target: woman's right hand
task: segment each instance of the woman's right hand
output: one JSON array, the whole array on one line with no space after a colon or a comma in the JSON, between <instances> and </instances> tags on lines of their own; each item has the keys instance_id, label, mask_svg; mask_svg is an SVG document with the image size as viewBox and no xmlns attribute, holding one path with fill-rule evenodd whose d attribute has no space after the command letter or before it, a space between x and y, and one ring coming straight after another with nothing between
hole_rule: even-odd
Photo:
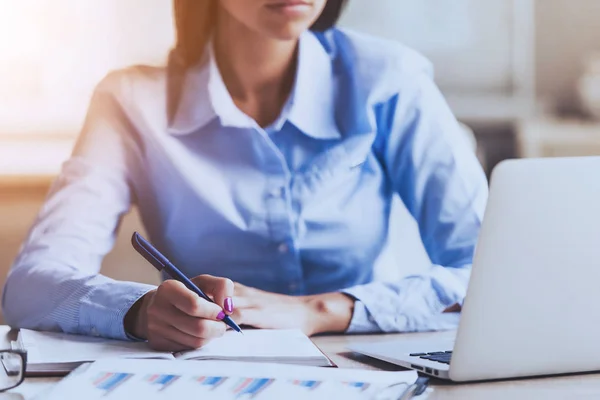
<instances>
[{"instance_id":1,"label":"woman's right hand","mask_svg":"<svg viewBox=\"0 0 600 400\"><path fill-rule=\"evenodd\" d=\"M214 299L215 303L206 301L177 281L173 280L166 280L156 289L147 293L131 307L126 316L124 321L126 332L136 337L148 340L150 346L157 350L170 352L200 348L211 340L223 335L226 330L226 324L221 321L225 315L233 313L233 303L232 299L234 288L232 280L206 275L201 275L191 280L209 296Z\"/></svg>"}]
</instances>

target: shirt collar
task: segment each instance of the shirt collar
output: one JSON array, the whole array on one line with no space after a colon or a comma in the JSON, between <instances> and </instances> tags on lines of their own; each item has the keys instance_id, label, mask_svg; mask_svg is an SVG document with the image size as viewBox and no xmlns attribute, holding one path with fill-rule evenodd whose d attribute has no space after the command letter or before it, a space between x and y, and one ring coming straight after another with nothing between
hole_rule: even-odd
<instances>
[{"instance_id":1,"label":"shirt collar","mask_svg":"<svg viewBox=\"0 0 600 400\"><path fill-rule=\"evenodd\" d=\"M321 43L312 32L306 32L300 37L297 74L291 99L291 104L289 112L289 121L304 133L312 137L320 139L337 139L341 137L339 130L336 123L335 106L334 78L331 58Z\"/></svg>"},{"instance_id":2,"label":"shirt collar","mask_svg":"<svg viewBox=\"0 0 600 400\"><path fill-rule=\"evenodd\" d=\"M295 81L290 98L284 109L287 120L308 136L320 139L336 139L341 137L335 118L334 95L334 80L331 59L322 44L312 32L304 32L299 41L298 66ZM227 90L215 60L213 49L210 44L201 63L187 71L184 78L181 96L172 122L169 127L169 132L174 135L182 135L191 133L203 127L218 117L223 126L250 127L257 125L248 116L238 109Z\"/></svg>"}]
</instances>

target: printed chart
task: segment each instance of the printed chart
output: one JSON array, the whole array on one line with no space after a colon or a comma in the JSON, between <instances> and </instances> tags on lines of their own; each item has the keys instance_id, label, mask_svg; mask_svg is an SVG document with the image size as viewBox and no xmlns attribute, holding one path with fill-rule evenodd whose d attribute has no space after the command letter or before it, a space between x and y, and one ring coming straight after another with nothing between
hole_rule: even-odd
<instances>
[{"instance_id":1,"label":"printed chart","mask_svg":"<svg viewBox=\"0 0 600 400\"><path fill-rule=\"evenodd\" d=\"M329 398L333 395L345 398L370 398L383 388L364 382L347 382L304 380L287 380L267 378L230 377L216 376L195 376L189 377L165 374L154 374L139 376L134 374L107 372L98 374L90 383L96 394L104 398L123 398L126 394L131 393L148 398L168 397L177 393L195 393L199 398L228 400L241 399L280 399L284 396L306 396L310 394L310 398Z\"/></svg>"},{"instance_id":2,"label":"printed chart","mask_svg":"<svg viewBox=\"0 0 600 400\"><path fill-rule=\"evenodd\" d=\"M356 400L372 400L383 395L386 399L395 398L418 378L415 371L393 372L295 366L291 365L209 361L198 362L194 361L137 360L122 359L105 359L81 366L58 384L45 399L50 400L130 400L134 399L157 400L166 399L267 400L296 399L325 400L337 399Z\"/></svg>"}]
</instances>

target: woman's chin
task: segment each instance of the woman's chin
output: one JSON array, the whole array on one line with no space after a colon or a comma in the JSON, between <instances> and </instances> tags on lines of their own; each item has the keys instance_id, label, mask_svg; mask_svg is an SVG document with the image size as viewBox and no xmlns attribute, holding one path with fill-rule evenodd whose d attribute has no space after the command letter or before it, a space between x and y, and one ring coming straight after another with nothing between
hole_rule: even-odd
<instances>
[{"instance_id":1,"label":"woman's chin","mask_svg":"<svg viewBox=\"0 0 600 400\"><path fill-rule=\"evenodd\" d=\"M300 30L295 30L279 31L269 36L271 37L278 40L285 41L297 40L302 34L305 30L304 29Z\"/></svg>"},{"instance_id":2,"label":"woman's chin","mask_svg":"<svg viewBox=\"0 0 600 400\"><path fill-rule=\"evenodd\" d=\"M298 39L302 34L310 28L305 21L282 23L279 20L278 23L263 24L261 28L262 33L268 37L274 39L285 41Z\"/></svg>"}]
</instances>

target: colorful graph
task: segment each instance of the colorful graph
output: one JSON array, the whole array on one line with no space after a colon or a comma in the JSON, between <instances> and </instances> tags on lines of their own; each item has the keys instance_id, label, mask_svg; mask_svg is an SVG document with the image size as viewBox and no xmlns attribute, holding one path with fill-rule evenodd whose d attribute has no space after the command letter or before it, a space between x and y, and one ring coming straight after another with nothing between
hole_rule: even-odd
<instances>
[{"instance_id":1,"label":"colorful graph","mask_svg":"<svg viewBox=\"0 0 600 400\"><path fill-rule=\"evenodd\" d=\"M180 376L174 375L168 375L154 374L146 377L144 380L152 385L157 386L157 390L161 391L166 389L170 385L172 384L180 378Z\"/></svg>"},{"instance_id":2,"label":"colorful graph","mask_svg":"<svg viewBox=\"0 0 600 400\"><path fill-rule=\"evenodd\" d=\"M113 372L102 372L90 375L90 394L95 395L97 399L107 399L114 394L114 398L122 398L124 393L135 393L141 398L154 398L163 393L169 398L177 397L182 393L194 393L201 398L218 398L224 400L253 400L283 398L287 396L291 398L301 398L308 397L316 399L325 399L336 398L337 394L343 398L370 398L372 394L380 390L377 384L355 381L348 381L312 379L312 376L305 376L309 379L281 379L249 377L242 375L233 377L204 375L200 376L188 375L184 373L163 374L159 373L137 374ZM85 395L80 398L93 398Z\"/></svg>"},{"instance_id":3,"label":"colorful graph","mask_svg":"<svg viewBox=\"0 0 600 400\"><path fill-rule=\"evenodd\" d=\"M214 390L221 385L228 379L224 377L216 377L202 376L194 379L201 385L205 387L207 387L211 390Z\"/></svg>"},{"instance_id":4,"label":"colorful graph","mask_svg":"<svg viewBox=\"0 0 600 400\"><path fill-rule=\"evenodd\" d=\"M321 383L320 381L308 380L293 380L292 383L296 386L302 387L307 389L308 390L314 390L318 388L318 387Z\"/></svg>"},{"instance_id":5,"label":"colorful graph","mask_svg":"<svg viewBox=\"0 0 600 400\"><path fill-rule=\"evenodd\" d=\"M133 374L121 373L111 373L109 372L100 374L93 382L94 387L103 391L107 394L113 391L133 376Z\"/></svg>"},{"instance_id":6,"label":"colorful graph","mask_svg":"<svg viewBox=\"0 0 600 400\"><path fill-rule=\"evenodd\" d=\"M358 389L362 392L366 391L369 387L370 385L369 383L359 382L344 382L344 385L354 388Z\"/></svg>"},{"instance_id":7,"label":"colorful graph","mask_svg":"<svg viewBox=\"0 0 600 400\"><path fill-rule=\"evenodd\" d=\"M274 379L246 378L242 378L236 385L233 390L233 392L236 396L236 398L244 398L242 397L252 398L256 397L273 383Z\"/></svg>"}]
</instances>

